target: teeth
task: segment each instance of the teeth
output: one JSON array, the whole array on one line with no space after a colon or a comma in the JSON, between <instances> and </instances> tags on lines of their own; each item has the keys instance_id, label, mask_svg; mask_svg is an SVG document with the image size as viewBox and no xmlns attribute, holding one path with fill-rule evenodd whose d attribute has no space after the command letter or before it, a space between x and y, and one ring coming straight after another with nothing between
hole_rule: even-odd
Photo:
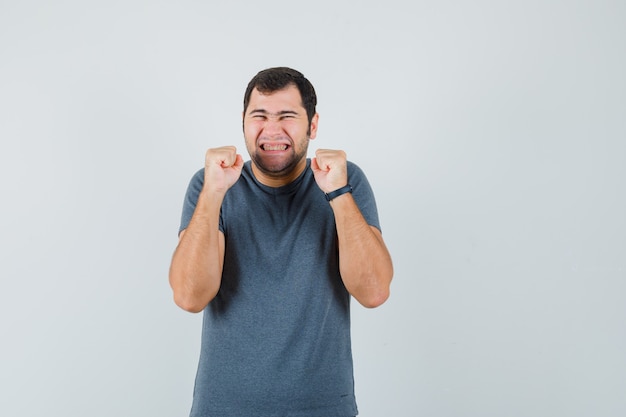
<instances>
[{"instance_id":1,"label":"teeth","mask_svg":"<svg viewBox=\"0 0 626 417\"><path fill-rule=\"evenodd\" d=\"M287 145L281 144L275 144L273 145L269 144L265 144L264 146L264 150L269 151L283 151L287 149Z\"/></svg>"}]
</instances>

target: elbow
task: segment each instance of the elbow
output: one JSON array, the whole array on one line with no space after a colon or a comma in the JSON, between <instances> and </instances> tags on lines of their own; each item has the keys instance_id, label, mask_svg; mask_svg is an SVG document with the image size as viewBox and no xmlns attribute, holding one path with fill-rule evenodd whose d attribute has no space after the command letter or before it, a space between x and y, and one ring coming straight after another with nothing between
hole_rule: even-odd
<instances>
[{"instance_id":1,"label":"elbow","mask_svg":"<svg viewBox=\"0 0 626 417\"><path fill-rule=\"evenodd\" d=\"M390 287L394 272L393 266L390 261L385 268L379 270L377 274L370 276L370 282L377 283L367 289L369 290L365 292L366 295L363 299L358 301L365 307L371 309L379 307L387 301L390 296Z\"/></svg>"},{"instance_id":2,"label":"elbow","mask_svg":"<svg viewBox=\"0 0 626 417\"><path fill-rule=\"evenodd\" d=\"M171 273L170 276L170 283L173 293L173 299L175 304L182 309L188 312L195 313L201 312L215 296L217 294L217 290L213 291L209 288L191 288L187 285L184 284L185 280L183 280Z\"/></svg>"},{"instance_id":3,"label":"elbow","mask_svg":"<svg viewBox=\"0 0 626 417\"><path fill-rule=\"evenodd\" d=\"M366 296L357 299L362 306L369 309L377 308L386 302L390 295L389 287L387 288L372 292Z\"/></svg>"},{"instance_id":4,"label":"elbow","mask_svg":"<svg viewBox=\"0 0 626 417\"><path fill-rule=\"evenodd\" d=\"M177 306L186 311L192 313L198 313L204 310L208 302L204 303L199 301L197 298L193 297L180 295L180 293L174 292L174 301Z\"/></svg>"},{"instance_id":5,"label":"elbow","mask_svg":"<svg viewBox=\"0 0 626 417\"><path fill-rule=\"evenodd\" d=\"M370 280L371 284L364 287L361 287L360 296L356 297L360 304L367 308L371 309L379 307L387 301L390 295L390 286L393 276L393 269L391 266L389 269L377 275L370 276Z\"/></svg>"}]
</instances>

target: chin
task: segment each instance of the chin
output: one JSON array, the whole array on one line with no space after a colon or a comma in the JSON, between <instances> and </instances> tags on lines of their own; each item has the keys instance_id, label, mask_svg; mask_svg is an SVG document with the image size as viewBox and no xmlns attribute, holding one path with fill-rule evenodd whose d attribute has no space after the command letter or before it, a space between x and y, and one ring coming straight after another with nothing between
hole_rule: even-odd
<instances>
[{"instance_id":1,"label":"chin","mask_svg":"<svg viewBox=\"0 0 626 417\"><path fill-rule=\"evenodd\" d=\"M287 161L277 162L272 163L265 160L263 158L255 157L253 160L256 166L263 172L267 175L276 176L280 176L288 174L295 170L298 165L299 161L298 159L291 159Z\"/></svg>"}]
</instances>

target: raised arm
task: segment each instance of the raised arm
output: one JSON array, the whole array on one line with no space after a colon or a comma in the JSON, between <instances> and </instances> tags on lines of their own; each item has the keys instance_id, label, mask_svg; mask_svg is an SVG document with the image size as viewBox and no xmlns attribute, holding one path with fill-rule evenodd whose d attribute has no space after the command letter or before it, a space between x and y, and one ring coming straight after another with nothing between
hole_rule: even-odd
<instances>
[{"instance_id":1,"label":"raised arm","mask_svg":"<svg viewBox=\"0 0 626 417\"><path fill-rule=\"evenodd\" d=\"M243 164L242 156L237 154L234 145L207 150L205 162L204 185L199 195L193 215L186 229L181 232L178 245L173 256L169 273L169 280L174 296L175 303L184 310L191 312L201 312L216 295L220 287L224 258L224 235L219 229L219 217L221 205L226 192L239 178Z\"/></svg>"},{"instance_id":2,"label":"raised arm","mask_svg":"<svg viewBox=\"0 0 626 417\"><path fill-rule=\"evenodd\" d=\"M389 296L390 285L393 274L393 268L391 258L384 242L380 231L375 227L368 224L350 193L345 193L331 200L330 204L335 216L339 246L339 261L340 271L345 287L355 299L365 307L374 308L384 303ZM318 150L311 164L317 183L326 194L346 185L348 180L347 173L347 165L345 152L332 150Z\"/></svg>"}]
</instances>

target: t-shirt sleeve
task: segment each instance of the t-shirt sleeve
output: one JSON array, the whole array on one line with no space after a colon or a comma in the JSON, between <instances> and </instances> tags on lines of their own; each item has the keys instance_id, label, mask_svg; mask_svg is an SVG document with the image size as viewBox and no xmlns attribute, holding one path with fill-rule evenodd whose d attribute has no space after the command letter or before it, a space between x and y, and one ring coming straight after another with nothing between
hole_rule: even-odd
<instances>
[{"instance_id":1,"label":"t-shirt sleeve","mask_svg":"<svg viewBox=\"0 0 626 417\"><path fill-rule=\"evenodd\" d=\"M353 197L366 221L370 225L375 227L381 230L374 194L370 185L363 171L355 164L351 162L348 162L348 181L353 189Z\"/></svg>"}]
</instances>

